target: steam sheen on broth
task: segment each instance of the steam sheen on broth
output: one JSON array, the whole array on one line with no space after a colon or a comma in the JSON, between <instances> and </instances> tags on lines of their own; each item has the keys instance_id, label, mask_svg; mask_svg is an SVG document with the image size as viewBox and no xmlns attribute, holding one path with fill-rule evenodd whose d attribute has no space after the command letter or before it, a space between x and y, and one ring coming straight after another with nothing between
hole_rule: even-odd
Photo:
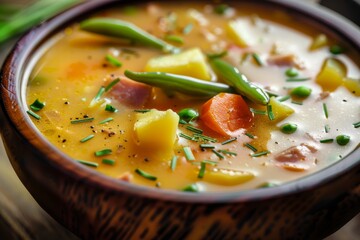
<instances>
[{"instance_id":1,"label":"steam sheen on broth","mask_svg":"<svg viewBox=\"0 0 360 240\"><path fill-rule=\"evenodd\" d=\"M32 71L27 90L28 111L38 129L49 141L76 161L86 164L100 172L112 177L142 185L167 189L195 191L236 191L280 184L303 177L338 161L355 149L359 143L360 99L360 68L355 64L357 56L349 46L322 29L316 28L285 12L249 4L217 5L178 2L174 3L152 3L107 10L93 16L119 19L131 23L162 40L179 48L179 53L166 52L149 46L86 31L77 24L70 26L60 33L59 39L45 52ZM126 69L135 72L165 72L193 77L202 81L228 83L212 63L218 59L238 69L251 82L270 93L270 102L265 105L254 102L243 96L244 104L235 93L222 93L207 97L188 94L134 82L123 75ZM190 109L200 116L180 121L184 109ZM235 118L227 118L239 110ZM218 117L215 121L210 112ZM214 105L214 111L208 111Z\"/></svg>"}]
</instances>

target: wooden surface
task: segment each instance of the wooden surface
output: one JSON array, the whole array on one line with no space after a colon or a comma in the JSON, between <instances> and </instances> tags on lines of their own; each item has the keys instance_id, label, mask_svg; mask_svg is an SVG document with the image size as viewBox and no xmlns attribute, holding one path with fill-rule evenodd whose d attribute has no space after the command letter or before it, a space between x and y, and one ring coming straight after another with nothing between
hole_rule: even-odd
<instances>
[{"instance_id":1,"label":"wooden surface","mask_svg":"<svg viewBox=\"0 0 360 240\"><path fill-rule=\"evenodd\" d=\"M36 202L24 187L13 170L6 155L3 145L2 140L0 140L0 239L10 240L15 239L27 239L50 240L65 239L74 240L78 238L64 228L47 214ZM328 240L356 240L360 239L360 214L337 232L325 239ZM0 66L12 45L14 41L9 41L7 44L0 46ZM311 2L316 2L316 0L307 0Z\"/></svg>"}]
</instances>

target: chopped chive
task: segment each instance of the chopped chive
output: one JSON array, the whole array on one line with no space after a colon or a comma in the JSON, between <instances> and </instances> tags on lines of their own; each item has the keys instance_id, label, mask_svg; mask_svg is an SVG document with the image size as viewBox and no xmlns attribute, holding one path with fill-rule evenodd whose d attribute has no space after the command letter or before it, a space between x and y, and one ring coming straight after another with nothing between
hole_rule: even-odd
<instances>
[{"instance_id":1,"label":"chopped chive","mask_svg":"<svg viewBox=\"0 0 360 240\"><path fill-rule=\"evenodd\" d=\"M103 124L114 120L112 117L108 117L110 118L107 118L99 122L99 124Z\"/></svg>"},{"instance_id":2,"label":"chopped chive","mask_svg":"<svg viewBox=\"0 0 360 240\"><path fill-rule=\"evenodd\" d=\"M200 192L200 190L197 184L195 183L193 184L191 184L182 189L182 191L187 192Z\"/></svg>"},{"instance_id":3,"label":"chopped chive","mask_svg":"<svg viewBox=\"0 0 360 240\"><path fill-rule=\"evenodd\" d=\"M311 80L311 78L289 78L285 80L288 82L300 82L307 81Z\"/></svg>"},{"instance_id":4,"label":"chopped chive","mask_svg":"<svg viewBox=\"0 0 360 240\"><path fill-rule=\"evenodd\" d=\"M248 143L244 143L244 146L248 148L254 152L257 152L257 149L255 147Z\"/></svg>"},{"instance_id":5,"label":"chopped chive","mask_svg":"<svg viewBox=\"0 0 360 240\"><path fill-rule=\"evenodd\" d=\"M37 99L30 105L30 108L34 111L40 111L45 105L45 103L41 102Z\"/></svg>"},{"instance_id":6,"label":"chopped chive","mask_svg":"<svg viewBox=\"0 0 360 240\"><path fill-rule=\"evenodd\" d=\"M328 133L329 133L330 129L329 125L327 123L324 127L325 132Z\"/></svg>"},{"instance_id":7,"label":"chopped chive","mask_svg":"<svg viewBox=\"0 0 360 240\"><path fill-rule=\"evenodd\" d=\"M98 163L93 162L89 161L81 160L75 160L78 162L84 165L97 168L98 167Z\"/></svg>"},{"instance_id":8,"label":"chopped chive","mask_svg":"<svg viewBox=\"0 0 360 240\"><path fill-rule=\"evenodd\" d=\"M290 95L286 95L278 98L276 99L280 102L283 102L289 99L290 99Z\"/></svg>"},{"instance_id":9,"label":"chopped chive","mask_svg":"<svg viewBox=\"0 0 360 240\"><path fill-rule=\"evenodd\" d=\"M320 140L320 143L331 143L335 140L332 138L328 138L330 139L324 139Z\"/></svg>"},{"instance_id":10,"label":"chopped chive","mask_svg":"<svg viewBox=\"0 0 360 240\"><path fill-rule=\"evenodd\" d=\"M216 147L210 144L200 144L200 148L205 149L203 148L212 149Z\"/></svg>"},{"instance_id":11,"label":"chopped chive","mask_svg":"<svg viewBox=\"0 0 360 240\"><path fill-rule=\"evenodd\" d=\"M38 120L42 119L41 118L39 115L30 110L28 110L27 113L31 116Z\"/></svg>"},{"instance_id":12,"label":"chopped chive","mask_svg":"<svg viewBox=\"0 0 360 240\"><path fill-rule=\"evenodd\" d=\"M245 135L252 139L256 138L255 137L255 136L250 133L247 133L246 131Z\"/></svg>"},{"instance_id":13,"label":"chopped chive","mask_svg":"<svg viewBox=\"0 0 360 240\"><path fill-rule=\"evenodd\" d=\"M141 113L146 113L151 111L151 109L135 109L134 112Z\"/></svg>"},{"instance_id":14,"label":"chopped chive","mask_svg":"<svg viewBox=\"0 0 360 240\"><path fill-rule=\"evenodd\" d=\"M179 158L177 156L173 156L170 163L170 168L173 172L175 170L177 162L177 158Z\"/></svg>"},{"instance_id":15,"label":"chopped chive","mask_svg":"<svg viewBox=\"0 0 360 240\"><path fill-rule=\"evenodd\" d=\"M198 178L203 178L205 174L206 166L206 162L202 161L204 162L201 162L200 169L198 174Z\"/></svg>"},{"instance_id":16,"label":"chopped chive","mask_svg":"<svg viewBox=\"0 0 360 240\"><path fill-rule=\"evenodd\" d=\"M252 56L255 61L256 62L258 66L264 66L264 63L263 62L257 53L252 53Z\"/></svg>"},{"instance_id":17,"label":"chopped chive","mask_svg":"<svg viewBox=\"0 0 360 240\"><path fill-rule=\"evenodd\" d=\"M121 67L122 65L122 64L118 59L113 56L109 54L107 54L106 57L106 59L112 66L117 67Z\"/></svg>"},{"instance_id":18,"label":"chopped chive","mask_svg":"<svg viewBox=\"0 0 360 240\"><path fill-rule=\"evenodd\" d=\"M226 13L226 10L227 12L230 8L229 5L225 4L220 4L218 5L214 8L214 12L220 15L222 15Z\"/></svg>"},{"instance_id":19,"label":"chopped chive","mask_svg":"<svg viewBox=\"0 0 360 240\"><path fill-rule=\"evenodd\" d=\"M189 123L185 121L186 120L180 119L179 122L179 124L184 124L182 125L187 124Z\"/></svg>"},{"instance_id":20,"label":"chopped chive","mask_svg":"<svg viewBox=\"0 0 360 240\"><path fill-rule=\"evenodd\" d=\"M249 155L252 157L258 157L266 155L271 152L269 151L265 151L261 152Z\"/></svg>"},{"instance_id":21,"label":"chopped chive","mask_svg":"<svg viewBox=\"0 0 360 240\"><path fill-rule=\"evenodd\" d=\"M184 147L183 149L185 156L188 161L194 161L195 159L195 158L190 147Z\"/></svg>"},{"instance_id":22,"label":"chopped chive","mask_svg":"<svg viewBox=\"0 0 360 240\"><path fill-rule=\"evenodd\" d=\"M188 34L192 31L193 27L193 24L189 23L191 24L187 24L183 29L183 34L187 35Z\"/></svg>"},{"instance_id":23,"label":"chopped chive","mask_svg":"<svg viewBox=\"0 0 360 240\"><path fill-rule=\"evenodd\" d=\"M95 101L95 102L99 100L104 93L105 91L105 87L101 86L94 99L92 100Z\"/></svg>"},{"instance_id":24,"label":"chopped chive","mask_svg":"<svg viewBox=\"0 0 360 240\"><path fill-rule=\"evenodd\" d=\"M255 114L262 115L266 115L266 111L262 110L258 110L253 108L250 108L250 111Z\"/></svg>"},{"instance_id":25,"label":"chopped chive","mask_svg":"<svg viewBox=\"0 0 360 240\"><path fill-rule=\"evenodd\" d=\"M119 82L120 82L120 78L116 78L116 79L109 83L105 88L105 92L109 91L111 88Z\"/></svg>"},{"instance_id":26,"label":"chopped chive","mask_svg":"<svg viewBox=\"0 0 360 240\"><path fill-rule=\"evenodd\" d=\"M236 139L238 138L235 137L231 138L222 142L221 141L221 145L225 145L232 142L238 140Z\"/></svg>"},{"instance_id":27,"label":"chopped chive","mask_svg":"<svg viewBox=\"0 0 360 240\"><path fill-rule=\"evenodd\" d=\"M186 134L182 133L180 133L179 136L180 137L184 138L188 140L194 141L194 138Z\"/></svg>"},{"instance_id":28,"label":"chopped chive","mask_svg":"<svg viewBox=\"0 0 360 240\"><path fill-rule=\"evenodd\" d=\"M90 122L94 120L93 116L92 118L86 118L73 120L72 119L71 124L76 124L81 123Z\"/></svg>"},{"instance_id":29,"label":"chopped chive","mask_svg":"<svg viewBox=\"0 0 360 240\"><path fill-rule=\"evenodd\" d=\"M200 134L204 133L202 132L204 131L200 129L192 126L190 125L186 127L187 130Z\"/></svg>"},{"instance_id":30,"label":"chopped chive","mask_svg":"<svg viewBox=\"0 0 360 240\"><path fill-rule=\"evenodd\" d=\"M204 141L209 141L215 143L213 142L217 142L217 139L209 137L210 136L206 136L201 134L195 133L194 136L195 139L200 139Z\"/></svg>"},{"instance_id":31,"label":"chopped chive","mask_svg":"<svg viewBox=\"0 0 360 240\"><path fill-rule=\"evenodd\" d=\"M210 60L211 59L219 58L223 57L227 55L227 51L226 50L218 53L208 53L207 56Z\"/></svg>"},{"instance_id":32,"label":"chopped chive","mask_svg":"<svg viewBox=\"0 0 360 240\"><path fill-rule=\"evenodd\" d=\"M290 68L285 71L285 75L289 77L294 77L298 76L298 71L294 68Z\"/></svg>"},{"instance_id":33,"label":"chopped chive","mask_svg":"<svg viewBox=\"0 0 360 240\"><path fill-rule=\"evenodd\" d=\"M353 123L354 128L359 128L360 126L360 122L356 122L358 123Z\"/></svg>"},{"instance_id":34,"label":"chopped chive","mask_svg":"<svg viewBox=\"0 0 360 240\"><path fill-rule=\"evenodd\" d=\"M149 180L156 181L157 179L158 178L142 170L137 168L135 171L136 173L145 178Z\"/></svg>"},{"instance_id":35,"label":"chopped chive","mask_svg":"<svg viewBox=\"0 0 360 240\"><path fill-rule=\"evenodd\" d=\"M94 153L96 157L98 157L111 154L112 152L112 150L110 149L105 149L97 151Z\"/></svg>"},{"instance_id":36,"label":"chopped chive","mask_svg":"<svg viewBox=\"0 0 360 240\"><path fill-rule=\"evenodd\" d=\"M117 112L118 110L116 108L109 104L106 104L105 109L105 111L113 112Z\"/></svg>"},{"instance_id":37,"label":"chopped chive","mask_svg":"<svg viewBox=\"0 0 360 240\"><path fill-rule=\"evenodd\" d=\"M267 107L267 112L269 120L273 121L275 118L274 114L272 110L272 105L268 104Z\"/></svg>"},{"instance_id":38,"label":"chopped chive","mask_svg":"<svg viewBox=\"0 0 360 240\"><path fill-rule=\"evenodd\" d=\"M212 151L216 156L217 154L217 157L221 158L219 159L224 159L225 157L219 152L214 149L212 149Z\"/></svg>"},{"instance_id":39,"label":"chopped chive","mask_svg":"<svg viewBox=\"0 0 360 240\"><path fill-rule=\"evenodd\" d=\"M303 102L297 101L292 100L291 103L298 105L303 105Z\"/></svg>"},{"instance_id":40,"label":"chopped chive","mask_svg":"<svg viewBox=\"0 0 360 240\"><path fill-rule=\"evenodd\" d=\"M219 162L216 161L206 160L201 161L207 164L213 165L217 165Z\"/></svg>"},{"instance_id":41,"label":"chopped chive","mask_svg":"<svg viewBox=\"0 0 360 240\"><path fill-rule=\"evenodd\" d=\"M244 62L248 61L248 60L251 55L252 54L248 52L243 54L241 59L240 62L241 66Z\"/></svg>"},{"instance_id":42,"label":"chopped chive","mask_svg":"<svg viewBox=\"0 0 360 240\"><path fill-rule=\"evenodd\" d=\"M181 44L185 43L184 42L184 39L182 37L174 35L166 35L164 38L165 40L176 43Z\"/></svg>"},{"instance_id":43,"label":"chopped chive","mask_svg":"<svg viewBox=\"0 0 360 240\"><path fill-rule=\"evenodd\" d=\"M102 163L104 164L111 165L115 165L115 160L111 159L102 159Z\"/></svg>"},{"instance_id":44,"label":"chopped chive","mask_svg":"<svg viewBox=\"0 0 360 240\"><path fill-rule=\"evenodd\" d=\"M274 187L278 186L278 184L269 182L266 182L258 186L258 188L265 188Z\"/></svg>"},{"instance_id":45,"label":"chopped chive","mask_svg":"<svg viewBox=\"0 0 360 240\"><path fill-rule=\"evenodd\" d=\"M88 135L88 136L80 140L81 143L83 143L93 138L95 136L93 135Z\"/></svg>"},{"instance_id":46,"label":"chopped chive","mask_svg":"<svg viewBox=\"0 0 360 240\"><path fill-rule=\"evenodd\" d=\"M323 111L326 118L328 118L328 111L326 103L323 103Z\"/></svg>"},{"instance_id":47,"label":"chopped chive","mask_svg":"<svg viewBox=\"0 0 360 240\"><path fill-rule=\"evenodd\" d=\"M237 156L237 153L226 150L220 150L218 151L224 154L230 155Z\"/></svg>"}]
</instances>

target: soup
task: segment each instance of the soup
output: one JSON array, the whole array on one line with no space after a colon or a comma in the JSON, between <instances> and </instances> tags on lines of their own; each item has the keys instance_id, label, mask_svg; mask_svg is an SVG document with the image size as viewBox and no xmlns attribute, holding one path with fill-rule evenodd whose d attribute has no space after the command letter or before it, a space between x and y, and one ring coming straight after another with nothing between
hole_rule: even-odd
<instances>
[{"instance_id":1,"label":"soup","mask_svg":"<svg viewBox=\"0 0 360 240\"><path fill-rule=\"evenodd\" d=\"M69 27L54 37L53 43L43 54L32 70L27 89L28 113L40 132L54 145L76 161L111 177L145 186L184 191L235 191L274 186L306 176L340 160L356 148L359 143L360 92L358 54L330 32L314 27L295 16L278 10L245 3L213 4L180 2L174 3L149 3L106 10Z\"/></svg>"}]
</instances>

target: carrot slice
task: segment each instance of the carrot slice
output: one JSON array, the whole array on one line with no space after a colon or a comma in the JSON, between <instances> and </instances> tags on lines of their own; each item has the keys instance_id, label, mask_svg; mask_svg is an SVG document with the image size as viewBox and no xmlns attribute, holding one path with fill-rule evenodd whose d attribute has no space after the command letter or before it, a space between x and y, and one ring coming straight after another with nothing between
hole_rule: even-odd
<instances>
[{"instance_id":1,"label":"carrot slice","mask_svg":"<svg viewBox=\"0 0 360 240\"><path fill-rule=\"evenodd\" d=\"M220 93L212 98L202 105L200 112L200 118L207 127L220 134L224 136L231 136L235 134L238 130L250 127L253 120L253 114L250 110L247 104L240 95L233 94L227 93Z\"/></svg>"}]
</instances>

